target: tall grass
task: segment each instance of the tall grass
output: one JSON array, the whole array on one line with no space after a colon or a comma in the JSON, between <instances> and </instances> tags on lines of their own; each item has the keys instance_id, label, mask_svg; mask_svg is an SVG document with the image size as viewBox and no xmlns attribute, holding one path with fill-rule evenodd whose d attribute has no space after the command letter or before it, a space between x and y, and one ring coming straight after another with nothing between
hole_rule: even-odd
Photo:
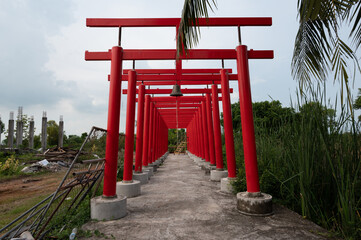
<instances>
[{"instance_id":1,"label":"tall grass","mask_svg":"<svg viewBox=\"0 0 361 240\"><path fill-rule=\"evenodd\" d=\"M361 188L360 165L360 142L361 138L360 131L360 126L348 112L343 110L338 114L328 108L321 102L317 102L318 96L312 94L313 98L300 97L296 108L296 112L277 127L270 130L262 126L256 126L256 136L258 160L260 177L261 191L272 194L275 200L300 213L303 217L307 218L345 238L352 239L361 239ZM242 156L243 148L241 141L241 133L236 133L235 138L237 162L239 167L238 178L236 185L237 191L245 191L245 178L244 161Z\"/></svg>"}]
</instances>

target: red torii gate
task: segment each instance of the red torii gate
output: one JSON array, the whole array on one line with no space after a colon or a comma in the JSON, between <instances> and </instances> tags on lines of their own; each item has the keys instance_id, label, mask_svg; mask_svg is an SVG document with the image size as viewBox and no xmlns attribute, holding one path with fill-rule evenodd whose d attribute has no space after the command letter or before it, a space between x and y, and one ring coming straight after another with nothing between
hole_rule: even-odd
<instances>
[{"instance_id":1,"label":"red torii gate","mask_svg":"<svg viewBox=\"0 0 361 240\"><path fill-rule=\"evenodd\" d=\"M269 59L273 58L273 51L261 51L247 50L247 46L243 45L239 45L236 49L189 50L186 55L181 55L176 62L176 72L179 72L181 65L181 60L202 59L237 59L237 64L241 115L243 134L244 150L247 184L247 196L261 196L259 185L253 121L251 96L248 63L248 59ZM138 49L130 50L123 50L120 46L120 38L119 44L107 52L86 52L85 55L86 60L111 60L110 88L108 116L108 129L106 151L106 163L104 175L104 186L103 197L115 197L115 187L117 163L117 151L119 127L120 99L120 95L122 75L122 60L176 60L176 50L160 49L162 50L142 50ZM167 19L87 19L87 26L94 27L129 27L179 27L180 18L169 18ZM199 19L198 26L270 26L272 22L271 18L211 18L207 19ZM186 84L184 80L175 77L174 81L179 84ZM230 79L226 71L221 71L222 78ZM202 84L210 84L219 80L212 79ZM229 98L223 101L223 103L229 101ZM163 82L157 81L157 85ZM241 208L238 203L238 208Z\"/></svg>"}]
</instances>

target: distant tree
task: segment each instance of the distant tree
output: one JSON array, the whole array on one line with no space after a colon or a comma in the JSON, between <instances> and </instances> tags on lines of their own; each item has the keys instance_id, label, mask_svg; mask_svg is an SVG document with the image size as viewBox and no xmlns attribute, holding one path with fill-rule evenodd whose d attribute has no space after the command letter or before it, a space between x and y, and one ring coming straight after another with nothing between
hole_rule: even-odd
<instances>
[{"instance_id":1,"label":"distant tree","mask_svg":"<svg viewBox=\"0 0 361 240\"><path fill-rule=\"evenodd\" d=\"M74 135L69 135L65 142L64 143L71 147L77 147L81 145L83 141L83 140L80 136Z\"/></svg>"},{"instance_id":2,"label":"distant tree","mask_svg":"<svg viewBox=\"0 0 361 240\"><path fill-rule=\"evenodd\" d=\"M81 139L85 140L88 135L88 133L87 132L83 132L81 135Z\"/></svg>"},{"instance_id":3,"label":"distant tree","mask_svg":"<svg viewBox=\"0 0 361 240\"><path fill-rule=\"evenodd\" d=\"M38 149L41 148L41 137L39 133L38 135L34 135L34 149Z\"/></svg>"},{"instance_id":4,"label":"distant tree","mask_svg":"<svg viewBox=\"0 0 361 240\"><path fill-rule=\"evenodd\" d=\"M358 89L359 91L358 95L354 102L354 108L357 109L361 109L361 88ZM361 121L361 114L359 117L358 115L358 120Z\"/></svg>"},{"instance_id":5,"label":"distant tree","mask_svg":"<svg viewBox=\"0 0 361 240\"><path fill-rule=\"evenodd\" d=\"M168 141L169 145L177 145L177 141L181 142L181 141L185 140L186 134L185 129L178 129L178 141L177 138L177 129L169 129L168 132Z\"/></svg>"},{"instance_id":6,"label":"distant tree","mask_svg":"<svg viewBox=\"0 0 361 240\"><path fill-rule=\"evenodd\" d=\"M283 107L279 101L263 101L261 102L256 102L252 104L253 109L254 121L255 126L256 130L264 130L269 131L278 129L281 125L286 124L292 120L292 116L294 116L295 112L293 108ZM235 132L241 132L242 130L241 124L240 103L236 102L231 105L232 117L232 122L233 128ZM221 121L223 126L223 113Z\"/></svg>"},{"instance_id":7,"label":"distant tree","mask_svg":"<svg viewBox=\"0 0 361 240\"><path fill-rule=\"evenodd\" d=\"M53 120L51 120L47 122L47 142L48 146L56 146L58 145L59 127L57 123Z\"/></svg>"},{"instance_id":8,"label":"distant tree","mask_svg":"<svg viewBox=\"0 0 361 240\"><path fill-rule=\"evenodd\" d=\"M5 124L1 121L3 120L0 120L0 124L1 128L0 126L1 130L0 134L4 132L5 132Z\"/></svg>"}]
</instances>

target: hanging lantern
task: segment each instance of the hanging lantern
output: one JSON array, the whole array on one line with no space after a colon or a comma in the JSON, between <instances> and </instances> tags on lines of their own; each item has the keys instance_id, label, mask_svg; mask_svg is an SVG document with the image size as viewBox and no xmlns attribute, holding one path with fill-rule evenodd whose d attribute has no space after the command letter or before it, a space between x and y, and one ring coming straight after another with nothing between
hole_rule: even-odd
<instances>
[{"instance_id":1,"label":"hanging lantern","mask_svg":"<svg viewBox=\"0 0 361 240\"><path fill-rule=\"evenodd\" d=\"M175 96L175 97L179 96L183 96L183 94L182 94L180 86L178 84L174 84L176 85L173 85L173 89L171 94L169 95L171 96Z\"/></svg>"}]
</instances>

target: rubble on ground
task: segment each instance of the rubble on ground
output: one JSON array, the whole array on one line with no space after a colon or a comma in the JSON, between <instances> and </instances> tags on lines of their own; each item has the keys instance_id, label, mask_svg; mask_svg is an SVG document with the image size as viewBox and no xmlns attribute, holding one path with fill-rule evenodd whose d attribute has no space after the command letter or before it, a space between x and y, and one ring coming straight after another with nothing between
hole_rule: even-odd
<instances>
[{"instance_id":1,"label":"rubble on ground","mask_svg":"<svg viewBox=\"0 0 361 240\"><path fill-rule=\"evenodd\" d=\"M46 159L43 160L35 163L34 163L29 166L24 167L21 171L24 173L34 173L42 171L58 172L59 171L64 167L68 167L68 164L61 161L55 162L50 162Z\"/></svg>"},{"instance_id":2,"label":"rubble on ground","mask_svg":"<svg viewBox=\"0 0 361 240\"><path fill-rule=\"evenodd\" d=\"M78 150L75 150L68 147L52 147L54 148L50 148L42 154L38 154L35 156L39 157L43 157L48 160L47 161L51 162L55 162L60 161L70 163L75 157L78 152ZM85 153L81 153L81 155L87 154Z\"/></svg>"}]
</instances>

